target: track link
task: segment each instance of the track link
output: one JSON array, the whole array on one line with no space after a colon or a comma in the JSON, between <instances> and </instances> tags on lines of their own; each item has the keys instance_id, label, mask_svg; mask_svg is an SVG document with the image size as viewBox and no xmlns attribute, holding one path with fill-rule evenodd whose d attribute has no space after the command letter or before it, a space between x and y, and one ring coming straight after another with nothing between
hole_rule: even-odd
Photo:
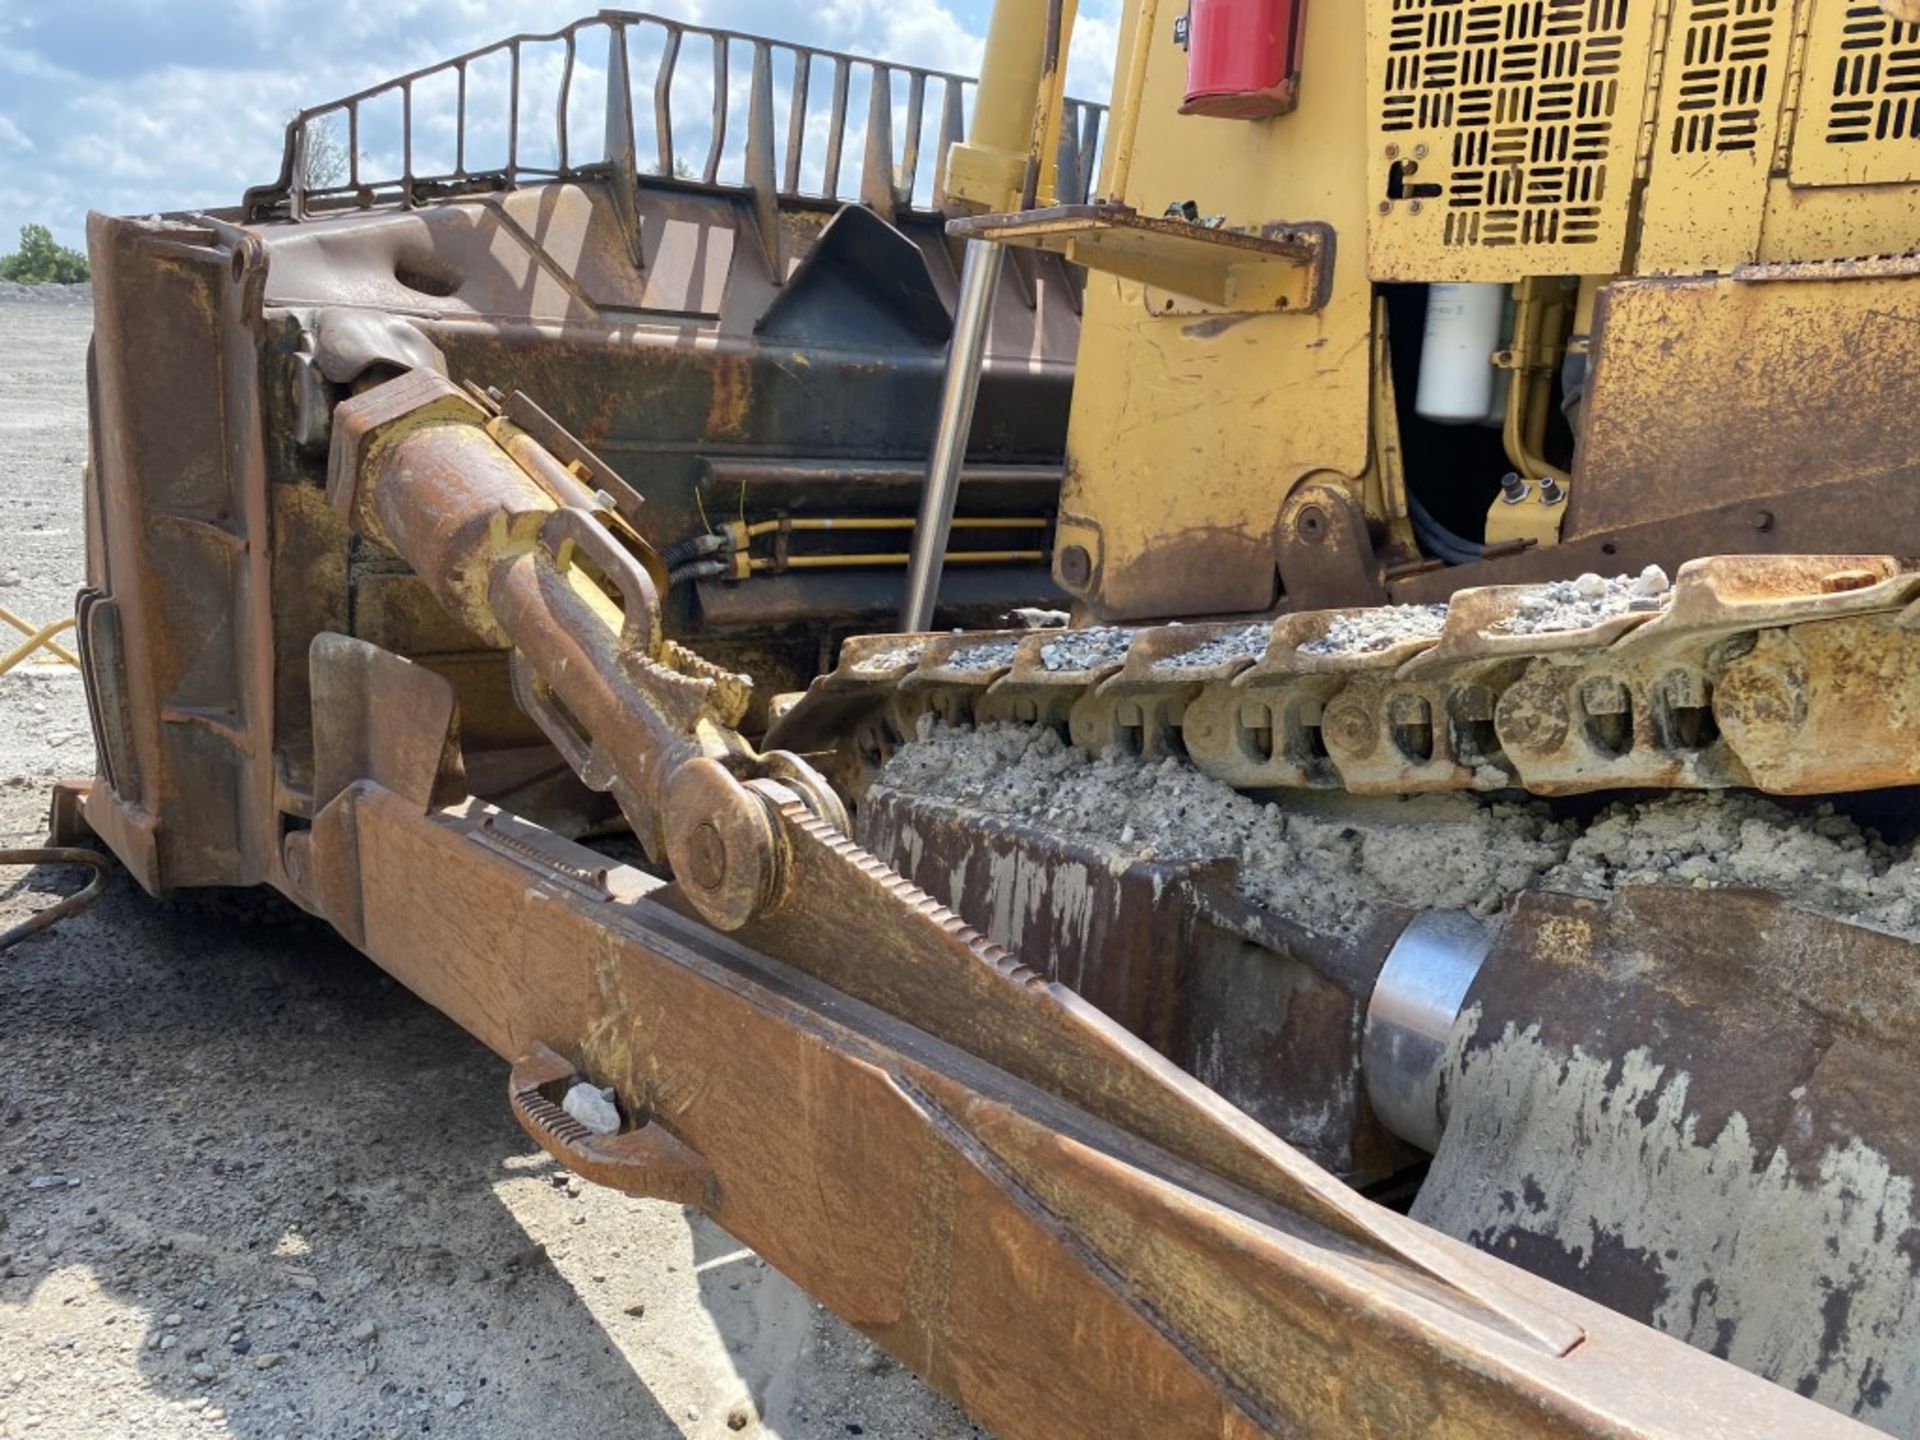
<instances>
[{"instance_id":1,"label":"track link","mask_svg":"<svg viewBox=\"0 0 1920 1440\"><path fill-rule=\"evenodd\" d=\"M1920 567L1879 556L1736 556L1689 562L1658 609L1621 614L1581 629L1525 634L1519 617L1539 586L1491 587L1457 592L1436 635L1346 652L1325 643L1338 624L1369 616L1366 610L1301 611L1270 621L850 638L837 665L779 717L767 743L804 752L837 751L857 769L877 766L931 714L952 725L1004 721L1057 727L1079 746L1181 758L1237 789L1307 788L1381 794L1520 788L1543 796L1623 789L1750 788L1777 794L1829 793L1920 784Z\"/></svg>"}]
</instances>

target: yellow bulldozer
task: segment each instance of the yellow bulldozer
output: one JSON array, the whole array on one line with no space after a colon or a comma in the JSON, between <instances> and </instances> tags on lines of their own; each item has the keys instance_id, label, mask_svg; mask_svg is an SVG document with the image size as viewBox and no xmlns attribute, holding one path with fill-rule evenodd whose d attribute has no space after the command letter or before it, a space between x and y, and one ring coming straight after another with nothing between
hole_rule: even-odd
<instances>
[{"instance_id":1,"label":"yellow bulldozer","mask_svg":"<svg viewBox=\"0 0 1920 1440\"><path fill-rule=\"evenodd\" d=\"M585 1179L698 1207L1002 1437L1920 1434L1920 811L1920 13L1910 0L1126 0L1110 103L1067 96L1073 0L998 0L979 80L620 11L480 50L299 113L278 176L227 211L94 220L88 582L76 609L99 773L54 795L55 839L105 845L148 892L271 886L509 1061L508 1101L533 1138Z\"/></svg>"}]
</instances>

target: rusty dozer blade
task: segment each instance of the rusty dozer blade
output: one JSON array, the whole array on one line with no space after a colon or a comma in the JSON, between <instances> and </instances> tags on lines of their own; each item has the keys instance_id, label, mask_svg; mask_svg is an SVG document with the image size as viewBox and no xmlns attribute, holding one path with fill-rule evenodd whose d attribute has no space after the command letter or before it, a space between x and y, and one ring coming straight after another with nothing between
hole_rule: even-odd
<instances>
[{"instance_id":1,"label":"rusty dozer blade","mask_svg":"<svg viewBox=\"0 0 1920 1440\"><path fill-rule=\"evenodd\" d=\"M677 878L665 887L477 803L435 808L432 770L445 756L451 701L413 705L443 729L413 745L335 742L386 767L322 797L311 844L316 893L335 896L367 953L518 1064L513 1104L531 1134L586 1175L697 1204L1006 1435L1244 1436L1265 1433L1748 1433L1781 1404L1776 1391L1370 1204L1070 991L1042 979L851 842L841 801L798 756L757 752L736 733L740 697L732 679L663 639L647 560L529 463L526 437L443 380L416 372L343 403L336 414L330 493L352 524L403 554L452 612L514 650L518 693L586 783L613 793L644 844ZM591 1138L556 1109L575 1067L621 1096L624 1133ZM340 681L415 687L427 682L343 643ZM1647 1392L1649 1373L1689 1391L1678 1407ZM1801 1434L1848 1427L1809 1407Z\"/></svg>"}]
</instances>

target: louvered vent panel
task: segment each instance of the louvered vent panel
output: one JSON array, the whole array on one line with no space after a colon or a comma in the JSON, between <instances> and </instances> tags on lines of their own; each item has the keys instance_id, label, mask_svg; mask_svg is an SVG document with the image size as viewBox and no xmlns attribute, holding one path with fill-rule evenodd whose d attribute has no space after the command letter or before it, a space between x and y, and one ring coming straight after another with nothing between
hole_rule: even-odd
<instances>
[{"instance_id":1,"label":"louvered vent panel","mask_svg":"<svg viewBox=\"0 0 1920 1440\"><path fill-rule=\"evenodd\" d=\"M1372 230L1373 269L1384 279L1497 279L1558 269L1572 274L1605 271L1621 258L1646 80L1653 0L1368 0L1370 52L1385 59L1372 73L1376 142L1371 167L1379 203Z\"/></svg>"},{"instance_id":2,"label":"louvered vent panel","mask_svg":"<svg viewBox=\"0 0 1920 1440\"><path fill-rule=\"evenodd\" d=\"M1790 54L1797 13L1805 11L1792 0L1675 0L1666 47L1635 261L1639 274L1692 273L1749 263L1758 258L1770 181L1789 84Z\"/></svg>"},{"instance_id":3,"label":"louvered vent panel","mask_svg":"<svg viewBox=\"0 0 1920 1440\"><path fill-rule=\"evenodd\" d=\"M1762 125L1778 102L1778 90L1785 77L1776 75L1772 59L1778 34L1791 15L1787 0L1690 0L1682 9L1671 58L1668 84L1676 88L1666 142L1673 154L1721 154L1754 151L1760 142Z\"/></svg>"},{"instance_id":4,"label":"louvered vent panel","mask_svg":"<svg viewBox=\"0 0 1920 1440\"><path fill-rule=\"evenodd\" d=\"M1910 182L1920 178L1920 26L1893 20L1875 0L1820 0L1809 42L1802 102L1802 121L1796 136L1791 178L1800 184L1861 184Z\"/></svg>"}]
</instances>

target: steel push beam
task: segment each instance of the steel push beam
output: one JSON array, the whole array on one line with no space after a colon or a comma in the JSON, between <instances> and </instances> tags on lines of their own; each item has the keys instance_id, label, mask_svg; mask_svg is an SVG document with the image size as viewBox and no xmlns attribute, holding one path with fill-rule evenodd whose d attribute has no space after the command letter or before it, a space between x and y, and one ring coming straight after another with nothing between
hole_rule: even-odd
<instances>
[{"instance_id":1,"label":"steel push beam","mask_svg":"<svg viewBox=\"0 0 1920 1440\"><path fill-rule=\"evenodd\" d=\"M1300 1434L1674 1436L1863 1435L1853 1423L1494 1260L1434 1238L1445 1259L1508 1297L1500 1309L1215 1176L693 919L672 888L473 802L433 810L368 780L341 793L316 822L312 847L317 895L358 921L360 946L399 980L510 1060L551 1052L616 1093L632 1126L666 1135L677 1152L587 1175L698 1207L1005 1439L1139 1436L1165 1440ZM885 965L885 949L846 936L863 964ZM541 1138L572 1163L564 1136Z\"/></svg>"}]
</instances>

